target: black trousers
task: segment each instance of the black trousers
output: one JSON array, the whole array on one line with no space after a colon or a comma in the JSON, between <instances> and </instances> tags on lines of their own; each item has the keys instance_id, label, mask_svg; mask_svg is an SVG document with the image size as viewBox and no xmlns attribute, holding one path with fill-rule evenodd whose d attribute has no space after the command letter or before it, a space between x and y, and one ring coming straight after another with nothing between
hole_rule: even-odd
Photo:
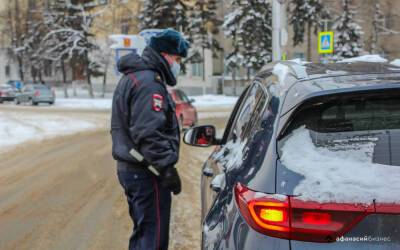
<instances>
[{"instance_id":1,"label":"black trousers","mask_svg":"<svg viewBox=\"0 0 400 250\"><path fill-rule=\"evenodd\" d=\"M171 195L170 191L160 188L160 184L156 177L151 172L138 171L118 168L117 172L119 181L125 191L125 193L129 207L129 213L134 225L132 234L129 243L129 250L167 250L168 248L171 201Z\"/></svg>"}]
</instances>

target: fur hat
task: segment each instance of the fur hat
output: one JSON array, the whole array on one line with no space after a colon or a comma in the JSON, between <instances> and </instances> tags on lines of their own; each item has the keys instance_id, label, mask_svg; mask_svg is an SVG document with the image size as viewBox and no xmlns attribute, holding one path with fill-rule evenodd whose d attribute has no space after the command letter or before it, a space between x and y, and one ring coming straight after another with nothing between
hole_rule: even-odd
<instances>
[{"instance_id":1,"label":"fur hat","mask_svg":"<svg viewBox=\"0 0 400 250\"><path fill-rule=\"evenodd\" d=\"M181 57L187 57L189 46L189 42L185 39L181 33L173 29L169 28L154 36L152 37L151 37L150 41L149 46L159 53L164 52L168 54L177 55Z\"/></svg>"}]
</instances>

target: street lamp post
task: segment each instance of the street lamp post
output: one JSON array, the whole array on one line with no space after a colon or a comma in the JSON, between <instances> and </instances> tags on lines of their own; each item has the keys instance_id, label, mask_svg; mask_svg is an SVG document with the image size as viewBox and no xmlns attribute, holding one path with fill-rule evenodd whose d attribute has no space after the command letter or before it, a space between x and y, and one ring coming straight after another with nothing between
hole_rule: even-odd
<instances>
[{"instance_id":1,"label":"street lamp post","mask_svg":"<svg viewBox=\"0 0 400 250\"><path fill-rule=\"evenodd\" d=\"M272 57L273 61L278 61L282 59L282 50L281 45L286 42L282 40L283 34L283 30L285 23L286 16L285 15L284 4L287 0L272 0Z\"/></svg>"}]
</instances>

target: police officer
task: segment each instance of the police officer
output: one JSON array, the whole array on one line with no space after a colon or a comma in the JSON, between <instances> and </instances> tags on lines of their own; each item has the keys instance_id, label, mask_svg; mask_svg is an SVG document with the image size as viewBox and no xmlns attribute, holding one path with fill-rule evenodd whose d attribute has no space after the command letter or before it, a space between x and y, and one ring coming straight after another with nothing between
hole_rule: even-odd
<instances>
[{"instance_id":1,"label":"police officer","mask_svg":"<svg viewBox=\"0 0 400 250\"><path fill-rule=\"evenodd\" d=\"M171 192L176 195L181 192L181 182L175 166L178 160L180 139L178 122L175 113L175 105L167 90L167 85L175 87L180 69L181 58L187 56L189 44L180 33L172 29L166 29L157 35L153 36L141 56L132 53L121 58L118 63L118 69L123 75L114 93L112 109L111 130L113 147L112 152L114 158L117 162L117 172L119 181L124 189L129 207L129 212L134 224L133 231L129 244L129 249L151 250L168 249L171 197ZM132 148L144 158L144 162L132 155ZM158 175L148 169L150 165L154 167Z\"/></svg>"}]
</instances>

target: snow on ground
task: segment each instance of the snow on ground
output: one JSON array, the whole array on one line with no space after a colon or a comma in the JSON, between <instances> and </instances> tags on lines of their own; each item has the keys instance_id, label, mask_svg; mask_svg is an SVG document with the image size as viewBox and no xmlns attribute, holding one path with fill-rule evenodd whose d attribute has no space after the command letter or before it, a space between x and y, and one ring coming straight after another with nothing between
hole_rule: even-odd
<instances>
[{"instance_id":1,"label":"snow on ground","mask_svg":"<svg viewBox=\"0 0 400 250\"><path fill-rule=\"evenodd\" d=\"M195 100L196 101L192 104L197 108L213 108L217 109L222 108L230 108L234 106L238 99L238 97L231 96L217 95L204 95L202 96L191 96L190 98Z\"/></svg>"},{"instance_id":2,"label":"snow on ground","mask_svg":"<svg viewBox=\"0 0 400 250\"><path fill-rule=\"evenodd\" d=\"M304 178L294 190L294 195L300 195L299 199L321 202L333 202L362 203L371 204L374 198L379 202L396 203L400 203L400 167L372 163L372 154L375 144L371 142L356 145L357 147L343 151L329 149L325 147L316 147L312 141L309 131L303 127L295 130L291 136L284 144L282 148L282 162L287 168L304 176Z\"/></svg>"},{"instance_id":3,"label":"snow on ground","mask_svg":"<svg viewBox=\"0 0 400 250\"><path fill-rule=\"evenodd\" d=\"M107 98L56 98L54 108L86 109L111 110L112 100L113 99ZM191 96L188 98L196 100L193 104L196 108L201 109L214 109L233 108L238 99L238 97L219 95L206 95L202 96ZM211 116L206 118L212 118Z\"/></svg>"},{"instance_id":4,"label":"snow on ground","mask_svg":"<svg viewBox=\"0 0 400 250\"><path fill-rule=\"evenodd\" d=\"M338 62L344 63L357 62L367 62L380 63L384 63L388 62L388 60L378 55L366 55L362 56L356 57L344 59Z\"/></svg>"},{"instance_id":5,"label":"snow on ground","mask_svg":"<svg viewBox=\"0 0 400 250\"><path fill-rule=\"evenodd\" d=\"M107 110L111 110L112 100L108 98L101 99L73 98L57 98L55 103L54 108L61 108L82 109L92 109Z\"/></svg>"},{"instance_id":6,"label":"snow on ground","mask_svg":"<svg viewBox=\"0 0 400 250\"><path fill-rule=\"evenodd\" d=\"M391 62L389 63L392 65L400 67L400 59L396 59Z\"/></svg>"},{"instance_id":7,"label":"snow on ground","mask_svg":"<svg viewBox=\"0 0 400 250\"><path fill-rule=\"evenodd\" d=\"M218 112L213 112L199 111L198 114L198 118L201 119L205 119L222 118L228 117L232 114L229 111L223 112L216 111Z\"/></svg>"},{"instance_id":8,"label":"snow on ground","mask_svg":"<svg viewBox=\"0 0 400 250\"><path fill-rule=\"evenodd\" d=\"M90 119L86 120L83 118L75 118L52 114L46 115L42 114L9 112L0 112L0 152L22 143L33 140L41 140L58 136L71 134L82 131L94 129L98 127L97 123Z\"/></svg>"}]
</instances>

